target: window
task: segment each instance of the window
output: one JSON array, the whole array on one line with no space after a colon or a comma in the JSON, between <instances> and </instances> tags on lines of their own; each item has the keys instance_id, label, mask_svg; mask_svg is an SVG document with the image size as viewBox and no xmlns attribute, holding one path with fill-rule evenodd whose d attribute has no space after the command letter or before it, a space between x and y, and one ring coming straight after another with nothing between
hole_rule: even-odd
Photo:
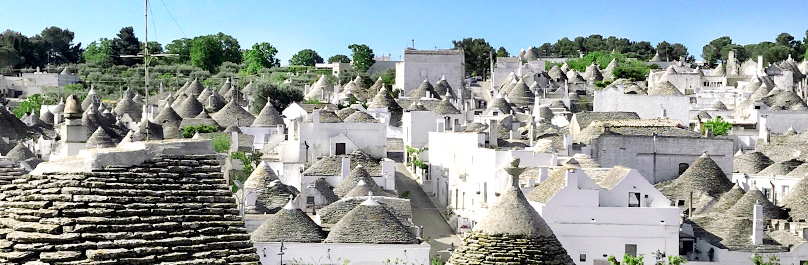
<instances>
[{"instance_id":1,"label":"window","mask_svg":"<svg viewBox=\"0 0 808 265\"><path fill-rule=\"evenodd\" d=\"M637 245L635 244L625 244L625 254L633 256L636 256L637 252Z\"/></svg>"},{"instance_id":2,"label":"window","mask_svg":"<svg viewBox=\"0 0 808 265\"><path fill-rule=\"evenodd\" d=\"M683 174L689 167L690 166L686 163L680 163L678 167L679 169L679 175Z\"/></svg>"},{"instance_id":3,"label":"window","mask_svg":"<svg viewBox=\"0 0 808 265\"><path fill-rule=\"evenodd\" d=\"M345 143L336 143L335 148L335 155L344 155L346 152L346 148Z\"/></svg>"},{"instance_id":4,"label":"window","mask_svg":"<svg viewBox=\"0 0 808 265\"><path fill-rule=\"evenodd\" d=\"M790 187L788 186L783 186L782 189L782 196L783 196L787 195L790 190Z\"/></svg>"},{"instance_id":5,"label":"window","mask_svg":"<svg viewBox=\"0 0 808 265\"><path fill-rule=\"evenodd\" d=\"M315 197L313 196L307 196L307 205L314 205L315 203Z\"/></svg>"},{"instance_id":6,"label":"window","mask_svg":"<svg viewBox=\"0 0 808 265\"><path fill-rule=\"evenodd\" d=\"M629 199L628 206L631 207L640 207L640 200L641 194L637 192L629 192Z\"/></svg>"},{"instance_id":7,"label":"window","mask_svg":"<svg viewBox=\"0 0 808 265\"><path fill-rule=\"evenodd\" d=\"M771 202L772 198L771 195L772 193L771 188L765 188L765 186L762 190L762 192L766 198L768 198Z\"/></svg>"},{"instance_id":8,"label":"window","mask_svg":"<svg viewBox=\"0 0 808 265\"><path fill-rule=\"evenodd\" d=\"M587 257L587 256L588 255L583 253L579 255L579 261L581 262L585 262Z\"/></svg>"}]
</instances>

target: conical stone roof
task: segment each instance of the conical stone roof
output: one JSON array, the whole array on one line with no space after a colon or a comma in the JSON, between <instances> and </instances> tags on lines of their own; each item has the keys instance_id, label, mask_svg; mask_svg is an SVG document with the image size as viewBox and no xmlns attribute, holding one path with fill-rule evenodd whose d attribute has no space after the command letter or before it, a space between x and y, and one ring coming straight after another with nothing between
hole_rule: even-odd
<instances>
[{"instance_id":1,"label":"conical stone roof","mask_svg":"<svg viewBox=\"0 0 808 265\"><path fill-rule=\"evenodd\" d=\"M449 101L449 94L447 93L444 97L431 111L436 114L440 115L461 114L461 112L450 102Z\"/></svg>"},{"instance_id":2,"label":"conical stone roof","mask_svg":"<svg viewBox=\"0 0 808 265\"><path fill-rule=\"evenodd\" d=\"M349 116L359 110L353 108L347 107L349 108L344 108L335 112L340 119L344 120Z\"/></svg>"},{"instance_id":3,"label":"conical stone roof","mask_svg":"<svg viewBox=\"0 0 808 265\"><path fill-rule=\"evenodd\" d=\"M741 217L749 219L753 219L754 207L757 203L763 206L763 216L765 220L776 219L781 217L782 213L781 209L768 200L768 198L759 190L754 185L726 212L729 216L736 217Z\"/></svg>"},{"instance_id":4,"label":"conical stone roof","mask_svg":"<svg viewBox=\"0 0 808 265\"><path fill-rule=\"evenodd\" d=\"M291 201L276 213L271 215L264 223L251 233L251 240L255 242L288 242L311 243L317 243L322 242L325 238L325 234L320 226L319 226L305 213L297 207Z\"/></svg>"},{"instance_id":5,"label":"conical stone roof","mask_svg":"<svg viewBox=\"0 0 808 265\"><path fill-rule=\"evenodd\" d=\"M278 179L278 178L274 171L267 165L265 161L261 161L255 168L244 182L244 189L258 189L262 188L265 184Z\"/></svg>"},{"instance_id":6,"label":"conical stone roof","mask_svg":"<svg viewBox=\"0 0 808 265\"><path fill-rule=\"evenodd\" d=\"M369 199L353 209L344 216L332 229L323 243L354 243L377 244L416 244L419 242L393 214L370 197Z\"/></svg>"},{"instance_id":7,"label":"conical stone roof","mask_svg":"<svg viewBox=\"0 0 808 265\"><path fill-rule=\"evenodd\" d=\"M283 125L284 123L283 117L281 115L273 106L268 97L267 102L252 124L252 127L272 127L278 125Z\"/></svg>"},{"instance_id":8,"label":"conical stone roof","mask_svg":"<svg viewBox=\"0 0 808 265\"><path fill-rule=\"evenodd\" d=\"M26 124L11 112L4 106L0 103L0 137L5 137L13 140L25 138L28 134L27 129L28 128Z\"/></svg>"},{"instance_id":9,"label":"conical stone roof","mask_svg":"<svg viewBox=\"0 0 808 265\"><path fill-rule=\"evenodd\" d=\"M212 111L218 111L222 109L228 102L222 95L217 92L214 91L204 102L200 102L208 109Z\"/></svg>"},{"instance_id":10,"label":"conical stone roof","mask_svg":"<svg viewBox=\"0 0 808 265\"><path fill-rule=\"evenodd\" d=\"M188 98L187 94L183 93L181 93L177 95L177 96L171 104L171 105L175 110L179 108L184 101Z\"/></svg>"},{"instance_id":11,"label":"conical stone roof","mask_svg":"<svg viewBox=\"0 0 808 265\"><path fill-rule=\"evenodd\" d=\"M190 96L185 99L183 103L177 108L175 110L181 117L186 118L191 118L195 117L204 110L204 106L198 101L196 97Z\"/></svg>"},{"instance_id":12,"label":"conical stone roof","mask_svg":"<svg viewBox=\"0 0 808 265\"><path fill-rule=\"evenodd\" d=\"M716 100L711 106L711 108L718 110L727 110L727 106L722 102L720 100Z\"/></svg>"},{"instance_id":13,"label":"conical stone roof","mask_svg":"<svg viewBox=\"0 0 808 265\"><path fill-rule=\"evenodd\" d=\"M251 97L253 94L255 90L252 80L243 88L242 88L241 92L249 97Z\"/></svg>"},{"instance_id":14,"label":"conical stone roof","mask_svg":"<svg viewBox=\"0 0 808 265\"><path fill-rule=\"evenodd\" d=\"M808 178L802 177L791 189L785 197L782 204L784 208L789 209L789 216L794 220L808 220Z\"/></svg>"},{"instance_id":15,"label":"conical stone roof","mask_svg":"<svg viewBox=\"0 0 808 265\"><path fill-rule=\"evenodd\" d=\"M750 95L750 100L755 100L753 101L761 100L768 95L771 91L771 90L768 85L764 82L763 82L754 93Z\"/></svg>"},{"instance_id":16,"label":"conical stone roof","mask_svg":"<svg viewBox=\"0 0 808 265\"><path fill-rule=\"evenodd\" d=\"M165 123L178 125L182 122L183 118L170 106L166 106L166 107L162 109L154 119L154 123L155 122L159 124L165 124Z\"/></svg>"},{"instance_id":17,"label":"conical stone roof","mask_svg":"<svg viewBox=\"0 0 808 265\"><path fill-rule=\"evenodd\" d=\"M354 187L358 185L359 181L364 181L367 189L374 192L374 194L378 196L382 194L386 193L370 176L366 170L360 165L354 168L347 177L340 182L333 190L335 194L341 198L345 197Z\"/></svg>"},{"instance_id":18,"label":"conical stone roof","mask_svg":"<svg viewBox=\"0 0 808 265\"><path fill-rule=\"evenodd\" d=\"M255 117L243 108L237 104L234 100L232 100L220 110L212 115L211 115L214 120L219 124L224 127L235 126L246 126L250 125L255 121Z\"/></svg>"},{"instance_id":19,"label":"conical stone roof","mask_svg":"<svg viewBox=\"0 0 808 265\"><path fill-rule=\"evenodd\" d=\"M35 158L36 156L29 148L24 145L22 141L19 141L9 152L5 154L5 157L19 161L24 161L30 158Z\"/></svg>"},{"instance_id":20,"label":"conical stone roof","mask_svg":"<svg viewBox=\"0 0 808 265\"><path fill-rule=\"evenodd\" d=\"M380 188L376 189L373 185L369 185L363 180L359 180L355 187L352 188L343 198L352 198L356 197L373 195L378 196L389 196L386 192L381 191L381 189L378 185L374 186Z\"/></svg>"},{"instance_id":21,"label":"conical stone roof","mask_svg":"<svg viewBox=\"0 0 808 265\"><path fill-rule=\"evenodd\" d=\"M445 76L442 76L440 80L436 83L434 87L434 91L439 95L447 95L448 94L451 99L457 99L457 96L454 91L445 78Z\"/></svg>"},{"instance_id":22,"label":"conical stone roof","mask_svg":"<svg viewBox=\"0 0 808 265\"><path fill-rule=\"evenodd\" d=\"M98 127L94 133L89 137L86 143L86 148L104 148L113 147L117 144L102 127Z\"/></svg>"},{"instance_id":23,"label":"conical stone roof","mask_svg":"<svg viewBox=\"0 0 808 265\"><path fill-rule=\"evenodd\" d=\"M65 107L65 103L64 98L61 98L59 102L56 106L52 111L55 114L63 114Z\"/></svg>"},{"instance_id":24,"label":"conical stone roof","mask_svg":"<svg viewBox=\"0 0 808 265\"><path fill-rule=\"evenodd\" d=\"M323 100L323 96L325 93L329 93L329 91L333 91L333 86L326 79L325 75L321 75L319 79L311 86L308 92L305 96L305 99L310 100Z\"/></svg>"},{"instance_id":25,"label":"conical stone roof","mask_svg":"<svg viewBox=\"0 0 808 265\"><path fill-rule=\"evenodd\" d=\"M427 111L427 110L419 100L415 100L417 101L413 101L411 105L405 110L409 111Z\"/></svg>"},{"instance_id":26,"label":"conical stone roof","mask_svg":"<svg viewBox=\"0 0 808 265\"><path fill-rule=\"evenodd\" d=\"M197 99L199 102L203 102L212 94L212 90L208 88L205 88L200 94L197 98Z\"/></svg>"},{"instance_id":27,"label":"conical stone roof","mask_svg":"<svg viewBox=\"0 0 808 265\"><path fill-rule=\"evenodd\" d=\"M649 61L650 62L661 62L663 61L660 55L658 54L660 53L656 53Z\"/></svg>"},{"instance_id":28,"label":"conical stone roof","mask_svg":"<svg viewBox=\"0 0 808 265\"><path fill-rule=\"evenodd\" d=\"M205 89L203 85L199 82L198 78L195 78L189 85L185 90L186 94L187 94L193 97L198 97L204 90Z\"/></svg>"},{"instance_id":29,"label":"conical stone roof","mask_svg":"<svg viewBox=\"0 0 808 265\"><path fill-rule=\"evenodd\" d=\"M514 187L507 187L498 200L493 204L484 218L474 228L470 235L463 239L463 243L453 253L446 264L503 264L507 263L520 264L574 264L571 258L543 219L533 208L519 189Z\"/></svg>"},{"instance_id":30,"label":"conical stone roof","mask_svg":"<svg viewBox=\"0 0 808 265\"><path fill-rule=\"evenodd\" d=\"M368 109L378 109L385 108L392 112L395 111L399 111L403 110L402 108L388 92L386 87L383 86L376 95L368 106Z\"/></svg>"},{"instance_id":31,"label":"conical stone roof","mask_svg":"<svg viewBox=\"0 0 808 265\"><path fill-rule=\"evenodd\" d=\"M198 153L193 155L160 155L133 166L111 166L86 172L47 172L21 176L12 183L5 185L0 198L0 208L4 238L1 247L0 264L164 264L173 263L204 264L256 264L259 259L240 218L236 203L222 177L215 154ZM49 196L11 196L23 192L44 195L50 187L58 187L62 193ZM50 213L33 219L29 215L9 214L24 211ZM97 155L115 159L114 149ZM154 250L162 253L156 256ZM86 161L76 161L81 165Z\"/></svg>"},{"instance_id":32,"label":"conical stone roof","mask_svg":"<svg viewBox=\"0 0 808 265\"><path fill-rule=\"evenodd\" d=\"M342 120L347 123L377 123L378 121L368 113L361 111L356 111L346 117L346 118Z\"/></svg>"},{"instance_id":33,"label":"conical stone roof","mask_svg":"<svg viewBox=\"0 0 808 265\"><path fill-rule=\"evenodd\" d=\"M440 96L436 91L432 84L426 79L424 79L424 80L419 87L409 92L408 95L411 98L415 99L419 99L425 97L427 97L427 91L429 94L428 98L435 98L440 99Z\"/></svg>"},{"instance_id":34,"label":"conical stone roof","mask_svg":"<svg viewBox=\"0 0 808 265\"><path fill-rule=\"evenodd\" d=\"M705 153L697 159L677 178L671 181L664 182L657 185L658 189L667 196L678 199L685 199L689 198L689 192L694 192L694 197L703 194L713 198L717 198L722 194L730 190L733 186L733 184L718 165Z\"/></svg>"},{"instance_id":35,"label":"conical stone roof","mask_svg":"<svg viewBox=\"0 0 808 265\"><path fill-rule=\"evenodd\" d=\"M140 105L139 105L131 99L126 97L122 97L117 103L115 109L114 109L117 115L121 115L128 114L131 119L136 121L141 119L142 115L142 110Z\"/></svg>"},{"instance_id":36,"label":"conical stone roof","mask_svg":"<svg viewBox=\"0 0 808 265\"><path fill-rule=\"evenodd\" d=\"M219 88L218 93L221 94L225 94L230 90L232 86L231 80L232 79L228 78L223 85ZM252 83L251 81L250 85Z\"/></svg>"},{"instance_id":37,"label":"conical stone roof","mask_svg":"<svg viewBox=\"0 0 808 265\"><path fill-rule=\"evenodd\" d=\"M55 118L54 114L50 111L46 109L40 114L39 119L42 121L48 124L54 124L55 120Z\"/></svg>"},{"instance_id":38,"label":"conical stone roof","mask_svg":"<svg viewBox=\"0 0 808 265\"><path fill-rule=\"evenodd\" d=\"M531 89L526 85L522 79L510 90L507 96L510 101L514 104L520 107L525 107L534 105L535 100L535 96Z\"/></svg>"},{"instance_id":39,"label":"conical stone roof","mask_svg":"<svg viewBox=\"0 0 808 265\"><path fill-rule=\"evenodd\" d=\"M804 163L796 159L776 162L757 173L758 175L762 175L771 176L769 175L781 176L785 175L789 173Z\"/></svg>"},{"instance_id":40,"label":"conical stone roof","mask_svg":"<svg viewBox=\"0 0 808 265\"><path fill-rule=\"evenodd\" d=\"M737 203L737 201L743 197L746 192L739 186L741 185L736 184L727 192L722 195L719 199L712 207L710 211L716 213L723 213L727 212L731 207Z\"/></svg>"},{"instance_id":41,"label":"conical stone roof","mask_svg":"<svg viewBox=\"0 0 808 265\"><path fill-rule=\"evenodd\" d=\"M746 174L756 174L774 163L771 159L764 154L760 152L756 151L752 151L739 156L733 157L733 172L741 173Z\"/></svg>"}]
</instances>

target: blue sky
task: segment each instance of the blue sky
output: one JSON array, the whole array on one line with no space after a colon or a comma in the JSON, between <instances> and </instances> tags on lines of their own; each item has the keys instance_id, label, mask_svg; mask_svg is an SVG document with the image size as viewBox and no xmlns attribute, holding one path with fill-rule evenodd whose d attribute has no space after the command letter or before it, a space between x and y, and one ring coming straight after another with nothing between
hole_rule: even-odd
<instances>
[{"instance_id":1,"label":"blue sky","mask_svg":"<svg viewBox=\"0 0 808 265\"><path fill-rule=\"evenodd\" d=\"M553 43L560 38L596 34L629 38L634 41L647 40L654 44L663 41L684 43L692 54L699 58L702 46L720 36L731 36L735 43L745 44L774 39L780 32L788 32L801 41L808 26L808 1L701 1L691 0L605 1L377 1L230 1L196 0L150 0L152 8L149 21L150 38L164 45L175 39L222 32L238 39L242 48L248 48L258 42L268 42L277 47L283 65L297 51L307 48L315 49L324 59L335 54L349 54L347 46L353 43L366 43L377 55L390 53L396 61L413 38L418 49L451 48L451 41L467 37L484 38L495 48L503 46L513 54L524 47L538 46L545 42ZM143 0L76 1L4 0L4 15L0 17L0 28L9 28L31 37L52 24L76 32L76 42L88 43L102 37L113 38L122 26L134 26L137 37L143 39ZM167 10L175 17L179 27L171 20Z\"/></svg>"}]
</instances>

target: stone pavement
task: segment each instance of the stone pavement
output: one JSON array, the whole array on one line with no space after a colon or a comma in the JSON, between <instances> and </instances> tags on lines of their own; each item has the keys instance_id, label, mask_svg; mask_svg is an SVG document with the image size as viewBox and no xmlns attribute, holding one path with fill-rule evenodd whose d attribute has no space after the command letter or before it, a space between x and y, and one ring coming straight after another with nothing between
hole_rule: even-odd
<instances>
[{"instance_id":1,"label":"stone pavement","mask_svg":"<svg viewBox=\"0 0 808 265\"><path fill-rule=\"evenodd\" d=\"M450 254L445 251L453 242L455 247L459 246L461 241L429 198L417 182L412 178L410 173L406 169L404 165L400 163L396 163L396 183L399 194L405 191L410 191L409 199L411 200L413 217L413 223L419 226L423 226L423 238L431 245L430 256L433 257L437 254L441 254L441 258L445 261Z\"/></svg>"}]
</instances>

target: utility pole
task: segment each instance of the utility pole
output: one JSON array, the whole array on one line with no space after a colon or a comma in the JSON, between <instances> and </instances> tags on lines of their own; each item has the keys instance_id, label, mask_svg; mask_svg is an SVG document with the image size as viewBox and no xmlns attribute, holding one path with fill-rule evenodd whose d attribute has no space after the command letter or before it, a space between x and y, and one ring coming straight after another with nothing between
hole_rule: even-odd
<instances>
[{"instance_id":1,"label":"utility pole","mask_svg":"<svg viewBox=\"0 0 808 265\"><path fill-rule=\"evenodd\" d=\"M148 0L144 0L145 4L144 11L144 19L145 31L144 54L144 62L145 66L144 69L145 81L145 85L144 89L145 93L146 117L147 115L146 124L146 141L150 140L149 139L149 117L148 113L150 112L149 107L149 92L148 88L149 82L149 72L148 67L149 63L148 37Z\"/></svg>"},{"instance_id":2,"label":"utility pole","mask_svg":"<svg viewBox=\"0 0 808 265\"><path fill-rule=\"evenodd\" d=\"M145 125L146 133L145 141L149 141L149 119L148 115L150 106L149 105L149 92L148 88L149 82L149 72L148 68L151 57L159 57L178 56L178 54L156 54L150 55L148 49L148 0L144 0L145 7L144 8L144 18L145 32L144 53L136 55L120 55L119 58L143 58L144 62L144 69L145 85L144 89L145 97L146 127Z\"/></svg>"}]
</instances>

